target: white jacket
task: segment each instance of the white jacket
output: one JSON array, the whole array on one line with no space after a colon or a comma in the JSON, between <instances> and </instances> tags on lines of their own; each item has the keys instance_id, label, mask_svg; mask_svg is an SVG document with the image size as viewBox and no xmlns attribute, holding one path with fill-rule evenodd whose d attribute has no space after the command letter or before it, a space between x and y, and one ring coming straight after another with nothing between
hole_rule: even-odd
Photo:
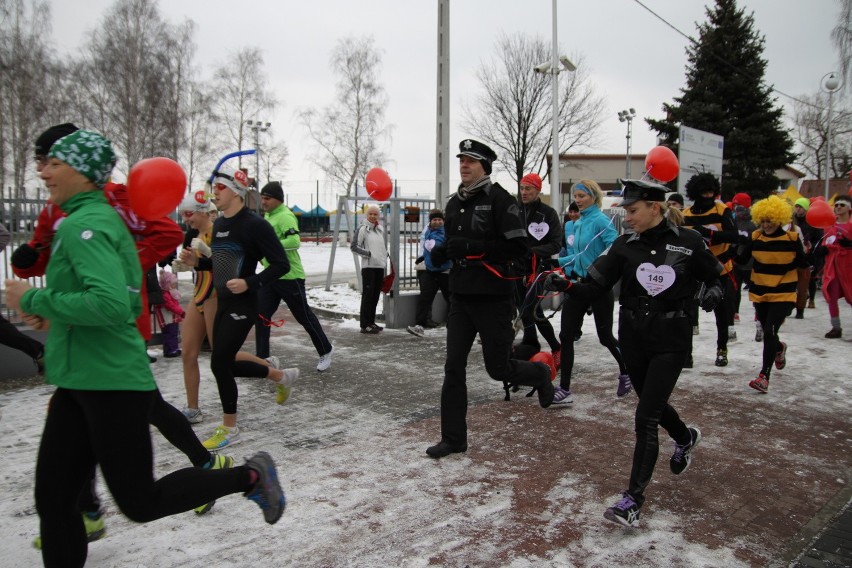
<instances>
[{"instance_id":1,"label":"white jacket","mask_svg":"<svg viewBox=\"0 0 852 568\"><path fill-rule=\"evenodd\" d=\"M366 220L364 220L357 229L350 247L353 252L363 257L361 264L362 268L385 268L388 255L385 240L385 232L381 224L374 225Z\"/></svg>"}]
</instances>

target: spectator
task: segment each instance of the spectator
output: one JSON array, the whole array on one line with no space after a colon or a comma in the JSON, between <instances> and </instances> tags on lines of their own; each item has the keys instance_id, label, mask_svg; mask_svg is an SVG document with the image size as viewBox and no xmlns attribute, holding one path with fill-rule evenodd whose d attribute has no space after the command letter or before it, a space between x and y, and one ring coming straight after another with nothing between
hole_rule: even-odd
<instances>
[{"instance_id":1,"label":"spectator","mask_svg":"<svg viewBox=\"0 0 852 568\"><path fill-rule=\"evenodd\" d=\"M426 268L417 271L420 288L415 321L415 325L407 327L407 331L412 334L421 337L425 336L425 329L437 325L430 319L432 303L439 290L448 305L450 300L449 285L449 271L452 264L449 260L440 265L436 265L433 261L431 252L435 246L440 247L445 243L444 216L442 211L434 208L429 215L429 225L421 236L419 249L420 255L417 264L423 263Z\"/></svg>"},{"instance_id":2,"label":"spectator","mask_svg":"<svg viewBox=\"0 0 852 568\"><path fill-rule=\"evenodd\" d=\"M360 323L361 333L372 334L378 334L384 329L376 324L376 312L383 282L388 255L386 245L385 231L380 222L380 208L376 205L371 205L367 208L366 217L358 227L352 240L351 249L354 253L362 257L361 264L361 292Z\"/></svg>"}]
</instances>

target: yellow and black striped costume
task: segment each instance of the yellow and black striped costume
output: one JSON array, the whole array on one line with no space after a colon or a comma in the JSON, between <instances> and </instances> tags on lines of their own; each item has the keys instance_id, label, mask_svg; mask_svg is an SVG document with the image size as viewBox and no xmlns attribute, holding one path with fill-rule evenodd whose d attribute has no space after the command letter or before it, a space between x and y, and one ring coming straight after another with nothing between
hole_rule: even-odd
<instances>
[{"instance_id":1,"label":"yellow and black striped costume","mask_svg":"<svg viewBox=\"0 0 852 568\"><path fill-rule=\"evenodd\" d=\"M752 233L752 257L754 261L749 290L749 297L751 301L756 303L769 302L796 302L798 275L797 269L798 263L797 259L803 252L803 247L796 231L787 231L771 236L764 234L760 229Z\"/></svg>"},{"instance_id":2,"label":"yellow and black striped costume","mask_svg":"<svg viewBox=\"0 0 852 568\"><path fill-rule=\"evenodd\" d=\"M712 208L707 211L700 213L695 213L691 207L684 211L684 226L691 227L702 226L715 231L723 231L723 216L728 208L722 203L717 201ZM719 243L708 247L712 253L723 265L723 270L720 274L725 275L733 269L732 257L733 253L730 243Z\"/></svg>"}]
</instances>

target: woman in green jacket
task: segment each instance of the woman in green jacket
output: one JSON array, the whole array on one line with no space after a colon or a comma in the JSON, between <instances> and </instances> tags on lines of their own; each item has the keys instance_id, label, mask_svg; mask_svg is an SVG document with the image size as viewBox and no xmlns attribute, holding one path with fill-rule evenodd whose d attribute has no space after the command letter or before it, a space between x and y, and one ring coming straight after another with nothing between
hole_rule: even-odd
<instances>
[{"instance_id":1,"label":"woman in green jacket","mask_svg":"<svg viewBox=\"0 0 852 568\"><path fill-rule=\"evenodd\" d=\"M109 141L95 132L80 130L57 141L49 152L47 165L41 172L52 201L68 214L55 235L46 274L47 288L37 289L22 281L6 281L7 301L33 327L49 330L45 351L47 382L58 386L49 405L35 471L35 500L41 523L42 553L45 566L84 566L87 553L86 532L75 501L95 464L99 466L118 506L132 521L145 522L188 510L231 493L242 492L261 506L267 523L276 523L284 509L284 498L271 457L263 451L255 455L244 466L220 470L186 468L155 481L148 415L157 389L135 321L142 307L139 295L142 272L131 235L102 192L116 159Z\"/></svg>"}]
</instances>

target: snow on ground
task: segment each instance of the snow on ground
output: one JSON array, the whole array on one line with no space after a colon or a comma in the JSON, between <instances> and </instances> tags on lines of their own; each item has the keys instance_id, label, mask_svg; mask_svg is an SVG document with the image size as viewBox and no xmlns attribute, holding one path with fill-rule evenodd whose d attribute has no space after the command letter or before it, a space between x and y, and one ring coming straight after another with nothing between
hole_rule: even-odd
<instances>
[{"instance_id":1,"label":"snow on ground","mask_svg":"<svg viewBox=\"0 0 852 568\"><path fill-rule=\"evenodd\" d=\"M340 317L321 320L335 345L334 364L326 374L315 373L316 354L302 330L291 320L273 332L273 351L302 370L302 378L285 406L275 406L270 388L258 381L240 380L240 408L244 441L227 453L238 458L264 448L276 459L289 504L280 523L266 526L256 506L237 495L221 498L211 513L200 518L190 512L143 524L132 523L119 513L101 479L98 486L107 510L107 537L89 546L89 565L114 567L303 566L313 567L458 566L562 567L581 566L762 566L774 554L760 538L743 531L728 532L716 508L683 509L684 502L699 497L689 483L727 476L732 469L714 470L713 456L728 455L747 432L721 432L721 425L745 417L763 433L818 419L840 421L838 431L826 432L848 456L850 439L848 339L823 340L829 322L822 298L803 320L788 319L781 332L789 346L787 370L774 372L769 395L760 396L745 385L758 373L761 344L754 342L749 305L737 327L739 340L730 346L730 366L713 368L715 334L711 315L701 313L701 335L695 338L696 369L684 371L675 394L702 427L719 423L697 452L695 469L674 484L665 464L670 448L665 441L641 530L623 530L601 519L628 474L634 400L615 402L611 360L594 336L594 320L587 317L575 357L576 400L574 408L543 412L533 400L515 394L511 405L501 404L501 386L485 377L478 348L474 346L469 365L471 451L439 461L426 459L424 449L439 438L438 408L446 330L439 328L420 340L401 330L387 330L380 336L361 336L356 319ZM41 386L0 393L0 531L0 565L13 567L38 566L41 558L30 544L39 528L31 497L35 457L51 386ZM165 398L179 407L184 403L180 360L161 359L152 367ZM201 396L207 419L194 429L203 440L217 424L218 394L204 353ZM158 477L186 465L186 459L153 430ZM336 288L329 301L314 293L312 303L357 314L358 295L346 285ZM329 246L304 246L301 253L308 274L323 274L328 267ZM797 463L794 455L790 472L804 486L825 463ZM335 281L354 277L350 252L344 248L335 264ZM760 450L785 455L799 451L779 439L766 438ZM823 492L836 491L850 480L841 475L821 482ZM731 493L750 491L744 477L725 480ZM760 468L772 467L757 454L746 457ZM840 314L852 331L852 311L845 305ZM731 506L722 495L714 500Z\"/></svg>"}]
</instances>

